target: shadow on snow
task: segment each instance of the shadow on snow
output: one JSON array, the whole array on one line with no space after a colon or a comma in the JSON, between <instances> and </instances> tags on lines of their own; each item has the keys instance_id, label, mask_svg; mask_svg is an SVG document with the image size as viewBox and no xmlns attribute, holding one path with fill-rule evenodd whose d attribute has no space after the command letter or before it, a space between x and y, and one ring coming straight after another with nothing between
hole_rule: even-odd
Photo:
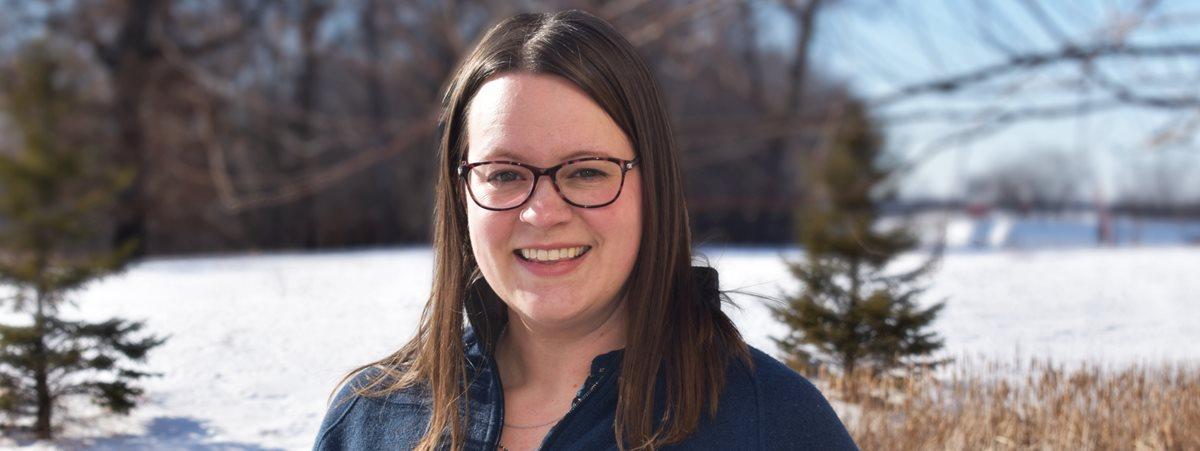
<instances>
[{"instance_id":1,"label":"shadow on snow","mask_svg":"<svg viewBox=\"0 0 1200 451\"><path fill-rule=\"evenodd\" d=\"M108 437L82 438L75 439L69 438L55 440L54 444L63 449L76 450L193 450L212 451L221 450L274 451L282 448L271 448L249 443L225 442L208 442L211 432L204 422L193 418L174 416L165 416L151 419L144 433L140 435L121 434ZM37 441L30 439L17 439L19 446L36 445Z\"/></svg>"}]
</instances>

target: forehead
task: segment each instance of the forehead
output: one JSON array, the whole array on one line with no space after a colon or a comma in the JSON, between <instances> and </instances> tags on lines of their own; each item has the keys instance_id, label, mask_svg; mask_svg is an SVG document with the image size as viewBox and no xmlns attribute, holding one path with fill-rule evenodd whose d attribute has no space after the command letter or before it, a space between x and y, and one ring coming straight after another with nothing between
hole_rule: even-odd
<instances>
[{"instance_id":1,"label":"forehead","mask_svg":"<svg viewBox=\"0 0 1200 451\"><path fill-rule=\"evenodd\" d=\"M472 99L467 114L468 162L502 158L549 165L582 153L630 159L635 155L627 137L607 113L586 94L572 83L560 77L550 75L516 72L499 75L483 84Z\"/></svg>"}]
</instances>

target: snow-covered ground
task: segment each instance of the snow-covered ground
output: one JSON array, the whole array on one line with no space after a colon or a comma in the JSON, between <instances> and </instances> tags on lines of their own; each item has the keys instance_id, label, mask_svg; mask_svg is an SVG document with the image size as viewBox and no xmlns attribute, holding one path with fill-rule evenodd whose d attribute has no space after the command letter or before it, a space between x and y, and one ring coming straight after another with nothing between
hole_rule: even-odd
<instances>
[{"instance_id":1,"label":"snow-covered ground","mask_svg":"<svg viewBox=\"0 0 1200 451\"><path fill-rule=\"evenodd\" d=\"M397 349L413 331L431 280L431 255L427 247L338 253L218 257L148 261L90 287L77 296L82 315L96 319L112 316L145 319L150 330L171 338L151 355L150 368L165 375L147 382L145 402L129 417L107 417L85 409L75 409L76 420L55 446L1 439L0 446L33 449L50 447L116 449L309 449L331 391L347 370ZM945 299L949 303L934 328L946 338L947 354L955 356L1047 356L1064 362L1091 359L1114 363L1200 360L1200 247L1177 247L1006 252L950 252L931 281L926 303ZM795 286L780 258L799 254L789 249L713 249L702 251L721 272L721 288L778 297ZM742 309L731 312L750 344L774 353L771 337L783 332L758 298L734 294Z\"/></svg>"}]
</instances>

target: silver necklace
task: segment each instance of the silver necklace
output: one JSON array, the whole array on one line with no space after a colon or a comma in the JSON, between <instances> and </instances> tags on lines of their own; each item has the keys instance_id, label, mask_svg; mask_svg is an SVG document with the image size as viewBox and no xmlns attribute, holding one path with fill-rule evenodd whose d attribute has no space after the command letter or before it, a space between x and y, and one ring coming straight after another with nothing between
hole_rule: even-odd
<instances>
[{"instance_id":1,"label":"silver necklace","mask_svg":"<svg viewBox=\"0 0 1200 451\"><path fill-rule=\"evenodd\" d=\"M551 425L559 421L563 418L561 417L552 420L544 423L533 425L516 425L506 422L503 424L507 427L515 429L535 429L540 428Z\"/></svg>"},{"instance_id":2,"label":"silver necklace","mask_svg":"<svg viewBox=\"0 0 1200 451\"><path fill-rule=\"evenodd\" d=\"M508 428L517 429L535 429L545 427L556 423L562 419L560 416L559 418L548 422L536 425L514 425L504 421L504 426ZM498 451L512 451L511 449L502 444L497 443Z\"/></svg>"},{"instance_id":3,"label":"silver necklace","mask_svg":"<svg viewBox=\"0 0 1200 451\"><path fill-rule=\"evenodd\" d=\"M561 416L560 418L549 422L538 425L531 425L527 426L515 425L505 422L504 425L509 428L516 429L535 429L544 427L555 423L561 420ZM511 449L502 444L497 443L498 451L512 451Z\"/></svg>"}]
</instances>

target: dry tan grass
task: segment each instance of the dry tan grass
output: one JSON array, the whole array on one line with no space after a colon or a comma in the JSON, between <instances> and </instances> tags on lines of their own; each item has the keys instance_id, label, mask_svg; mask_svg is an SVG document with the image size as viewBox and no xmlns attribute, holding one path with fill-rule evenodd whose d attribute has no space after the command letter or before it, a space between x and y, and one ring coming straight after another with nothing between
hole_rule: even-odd
<instances>
[{"instance_id":1,"label":"dry tan grass","mask_svg":"<svg viewBox=\"0 0 1200 451\"><path fill-rule=\"evenodd\" d=\"M881 378L865 374L843 377L823 373L817 377L829 387L843 418L859 446L865 450L905 450L950 449L991 450L1014 449L1060 450L1200 450L1200 370L1194 365L1170 364L1112 368L1088 364L1067 368L1044 361L1019 362L953 363L934 374L897 378Z\"/></svg>"}]
</instances>

